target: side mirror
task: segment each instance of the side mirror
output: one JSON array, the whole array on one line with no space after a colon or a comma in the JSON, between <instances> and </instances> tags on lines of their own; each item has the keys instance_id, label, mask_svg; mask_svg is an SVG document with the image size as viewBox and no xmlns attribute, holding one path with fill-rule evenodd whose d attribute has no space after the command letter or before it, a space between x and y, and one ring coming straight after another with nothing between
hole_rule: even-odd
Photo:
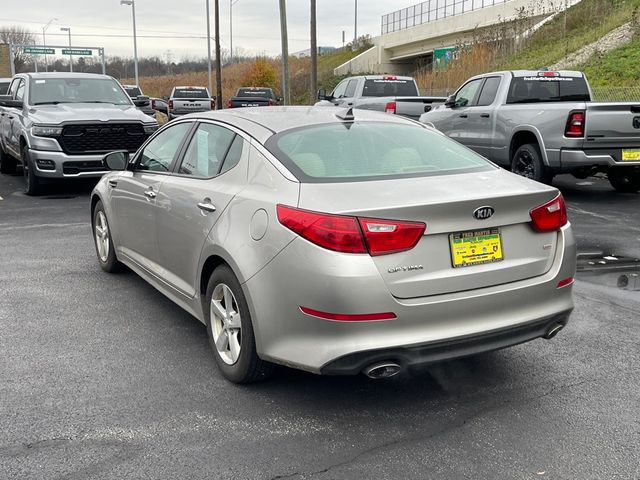
<instances>
[{"instance_id":1,"label":"side mirror","mask_svg":"<svg viewBox=\"0 0 640 480\"><path fill-rule=\"evenodd\" d=\"M453 108L456 104L456 100L455 95L452 95L448 97L444 103L444 106L447 108Z\"/></svg>"},{"instance_id":2,"label":"side mirror","mask_svg":"<svg viewBox=\"0 0 640 480\"><path fill-rule=\"evenodd\" d=\"M124 150L115 151L108 154L103 157L103 165L108 169L114 171L122 171L126 169L129 159L129 152Z\"/></svg>"},{"instance_id":3,"label":"side mirror","mask_svg":"<svg viewBox=\"0 0 640 480\"><path fill-rule=\"evenodd\" d=\"M11 95L0 95L0 106L2 106L12 108L22 108L24 103L20 100L14 100Z\"/></svg>"},{"instance_id":4,"label":"side mirror","mask_svg":"<svg viewBox=\"0 0 640 480\"><path fill-rule=\"evenodd\" d=\"M320 100L325 100L326 98L326 93L325 89L319 89L317 93L317 99Z\"/></svg>"}]
</instances>

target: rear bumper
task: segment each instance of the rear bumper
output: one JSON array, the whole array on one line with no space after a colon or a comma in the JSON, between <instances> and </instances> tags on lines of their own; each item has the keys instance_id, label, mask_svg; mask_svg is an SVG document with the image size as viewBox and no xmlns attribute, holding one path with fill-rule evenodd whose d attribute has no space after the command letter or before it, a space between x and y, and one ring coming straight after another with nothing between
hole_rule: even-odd
<instances>
[{"instance_id":1,"label":"rear bumper","mask_svg":"<svg viewBox=\"0 0 640 480\"><path fill-rule=\"evenodd\" d=\"M622 162L618 161L611 154L607 153L598 154L592 153L588 153L582 150L566 150L562 149L560 153L560 158L561 168L569 170L575 168L595 166L593 165L614 167L615 166L640 166L640 161L628 161Z\"/></svg>"},{"instance_id":2,"label":"rear bumper","mask_svg":"<svg viewBox=\"0 0 640 480\"><path fill-rule=\"evenodd\" d=\"M68 155L63 152L55 151L29 150L31 164L35 167L37 177L48 178L98 178L109 171L102 164L102 159L105 154L83 155Z\"/></svg>"}]
</instances>

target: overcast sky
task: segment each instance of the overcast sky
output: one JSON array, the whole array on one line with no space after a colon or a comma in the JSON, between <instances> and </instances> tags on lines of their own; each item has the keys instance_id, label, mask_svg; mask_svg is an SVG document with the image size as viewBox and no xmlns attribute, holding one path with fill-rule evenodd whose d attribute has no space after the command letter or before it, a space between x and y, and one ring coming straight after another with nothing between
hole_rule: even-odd
<instances>
[{"instance_id":1,"label":"overcast sky","mask_svg":"<svg viewBox=\"0 0 640 480\"><path fill-rule=\"evenodd\" d=\"M0 28L12 25L21 25L38 34L38 42L42 43L42 28L53 16L57 18L46 31L47 44L68 45L67 33L60 32L60 27L71 27L73 46L104 46L106 55L133 56L131 6L121 6L118 0L0 0ZM136 0L136 15L139 56L165 56L169 50L176 61L185 56L206 57L206 0ZM233 7L233 47L242 49L249 54L277 55L280 51L279 0L238 0ZM341 46L343 29L348 43L354 36L354 0L317 0L318 45L323 46ZM380 35L380 15L420 2L385 0L358 0L358 34ZM289 47L291 53L309 48L309 0L287 0ZM220 0L220 35L222 48L229 50L229 24L230 0ZM211 35L214 35L213 0L211 0Z\"/></svg>"}]
</instances>

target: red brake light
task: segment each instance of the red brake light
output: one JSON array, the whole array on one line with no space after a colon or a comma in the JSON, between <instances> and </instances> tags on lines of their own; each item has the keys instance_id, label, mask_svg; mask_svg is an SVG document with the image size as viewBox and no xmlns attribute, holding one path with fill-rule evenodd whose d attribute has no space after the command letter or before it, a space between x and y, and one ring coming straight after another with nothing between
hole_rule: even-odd
<instances>
[{"instance_id":1,"label":"red brake light","mask_svg":"<svg viewBox=\"0 0 640 480\"><path fill-rule=\"evenodd\" d=\"M386 75L388 76L383 76L382 79L385 80L396 80L397 78L398 77L394 76Z\"/></svg>"},{"instance_id":2,"label":"red brake light","mask_svg":"<svg viewBox=\"0 0 640 480\"><path fill-rule=\"evenodd\" d=\"M565 134L566 137L571 137L575 138L584 137L585 127L585 111L574 111L569 114L569 117L566 125Z\"/></svg>"},{"instance_id":3,"label":"red brake light","mask_svg":"<svg viewBox=\"0 0 640 480\"><path fill-rule=\"evenodd\" d=\"M215 100L211 100L210 105L211 103L211 110L215 110L216 109L216 105Z\"/></svg>"},{"instance_id":4,"label":"red brake light","mask_svg":"<svg viewBox=\"0 0 640 480\"><path fill-rule=\"evenodd\" d=\"M396 102L394 101L390 102L387 102L385 109L386 114L387 113L394 114L396 113Z\"/></svg>"},{"instance_id":5,"label":"red brake light","mask_svg":"<svg viewBox=\"0 0 640 480\"><path fill-rule=\"evenodd\" d=\"M170 109L174 109L173 108L174 105L173 100L169 100L168 104L168 108Z\"/></svg>"},{"instance_id":6,"label":"red brake light","mask_svg":"<svg viewBox=\"0 0 640 480\"><path fill-rule=\"evenodd\" d=\"M153 100L152 99L151 104L152 109L156 109L156 100Z\"/></svg>"},{"instance_id":7,"label":"red brake light","mask_svg":"<svg viewBox=\"0 0 640 480\"><path fill-rule=\"evenodd\" d=\"M559 230L562 226L566 225L568 221L565 202L561 193L555 199L531 210L530 214L532 221L532 225L535 230L539 232L547 232Z\"/></svg>"},{"instance_id":8,"label":"red brake light","mask_svg":"<svg viewBox=\"0 0 640 480\"><path fill-rule=\"evenodd\" d=\"M537 76L548 77L558 77L560 76L559 72L551 71L542 71L544 72L539 72L539 75Z\"/></svg>"},{"instance_id":9,"label":"red brake light","mask_svg":"<svg viewBox=\"0 0 640 480\"><path fill-rule=\"evenodd\" d=\"M233 108L233 105L231 100L228 100L227 108Z\"/></svg>"},{"instance_id":10,"label":"red brake light","mask_svg":"<svg viewBox=\"0 0 640 480\"><path fill-rule=\"evenodd\" d=\"M270 98L268 101L268 106L273 106L273 102Z\"/></svg>"},{"instance_id":11,"label":"red brake light","mask_svg":"<svg viewBox=\"0 0 640 480\"><path fill-rule=\"evenodd\" d=\"M277 212L280 223L311 242L324 248L335 251L350 253L368 253L373 256L395 253L412 249L418 242L426 227L425 223L386 220L337 215L303 210L278 204Z\"/></svg>"},{"instance_id":12,"label":"red brake light","mask_svg":"<svg viewBox=\"0 0 640 480\"><path fill-rule=\"evenodd\" d=\"M569 285L573 284L574 280L574 278L573 277L569 277L560 281L559 281L556 288L559 289Z\"/></svg>"},{"instance_id":13,"label":"red brake light","mask_svg":"<svg viewBox=\"0 0 640 480\"><path fill-rule=\"evenodd\" d=\"M365 218L359 218L359 222L365 237L369 252L373 256L388 254L399 252L412 249L418 242L425 230L426 226L423 222L403 222L384 220Z\"/></svg>"}]
</instances>

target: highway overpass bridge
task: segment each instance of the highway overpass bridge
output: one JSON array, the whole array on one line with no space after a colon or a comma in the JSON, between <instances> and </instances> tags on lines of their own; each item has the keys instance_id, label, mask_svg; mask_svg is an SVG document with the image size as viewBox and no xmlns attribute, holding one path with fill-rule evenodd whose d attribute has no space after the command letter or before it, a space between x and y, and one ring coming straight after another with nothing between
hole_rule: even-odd
<instances>
[{"instance_id":1,"label":"highway overpass bridge","mask_svg":"<svg viewBox=\"0 0 640 480\"><path fill-rule=\"evenodd\" d=\"M579 2L581 0L567 0L560 2L549 0L427 0L416 5L381 16L381 35L372 39L373 47L335 69L333 74L338 75L369 73L410 74L418 68L434 64L434 54L454 47L461 44L472 42L477 34L483 30L501 23L513 21L525 16L531 20L531 27L526 31L520 32L517 36L524 36L547 21L565 8Z\"/></svg>"}]
</instances>

